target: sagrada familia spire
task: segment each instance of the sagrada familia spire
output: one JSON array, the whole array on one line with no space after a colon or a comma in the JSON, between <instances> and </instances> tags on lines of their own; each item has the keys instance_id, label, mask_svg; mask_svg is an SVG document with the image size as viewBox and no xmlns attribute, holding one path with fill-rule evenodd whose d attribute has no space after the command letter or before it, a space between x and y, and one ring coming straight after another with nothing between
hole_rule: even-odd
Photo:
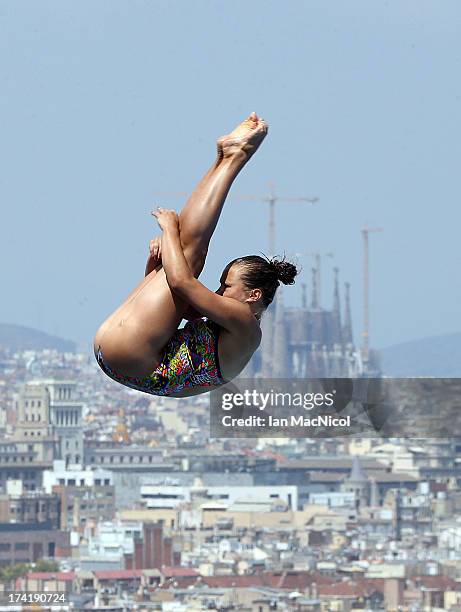
<instances>
[{"instance_id":1,"label":"sagrada familia spire","mask_svg":"<svg viewBox=\"0 0 461 612\"><path fill-rule=\"evenodd\" d=\"M302 294L301 307L284 307L283 288L278 289L274 302L263 315L262 324L263 337L261 346L245 370L245 376L261 376L265 378L280 378L303 377L309 378L334 377L353 377L361 374L361 362L359 352L353 345L352 322L350 304L350 284L345 282L345 302L344 323L342 322L339 283L339 268L334 268L333 302L331 310L320 307L320 298L318 294L317 271L314 267L312 271L312 284L310 305L308 308L307 289L305 284L301 284Z\"/></svg>"}]
</instances>

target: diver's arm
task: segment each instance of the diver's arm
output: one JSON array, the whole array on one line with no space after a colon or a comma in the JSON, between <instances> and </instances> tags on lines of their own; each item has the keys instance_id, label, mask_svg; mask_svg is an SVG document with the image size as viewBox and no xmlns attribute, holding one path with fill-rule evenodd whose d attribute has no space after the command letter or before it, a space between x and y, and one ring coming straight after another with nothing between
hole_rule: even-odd
<instances>
[{"instance_id":1,"label":"diver's arm","mask_svg":"<svg viewBox=\"0 0 461 612\"><path fill-rule=\"evenodd\" d=\"M145 268L145 276L147 276L153 271L157 272L162 268L162 263L161 236L157 236L150 241L149 246L149 254ZM183 316L184 319L189 320L194 320L203 316L202 314L192 307L190 305Z\"/></svg>"},{"instance_id":2,"label":"diver's arm","mask_svg":"<svg viewBox=\"0 0 461 612\"><path fill-rule=\"evenodd\" d=\"M172 291L188 303L199 312L208 317L230 332L249 332L254 328L259 331L259 328L251 311L247 304L242 303L234 299L221 296L211 291L196 279L191 272L184 255L181 244L178 224L175 220L173 215L168 215L169 211L165 211L157 216L163 230L162 243L162 261L168 283Z\"/></svg>"}]
</instances>

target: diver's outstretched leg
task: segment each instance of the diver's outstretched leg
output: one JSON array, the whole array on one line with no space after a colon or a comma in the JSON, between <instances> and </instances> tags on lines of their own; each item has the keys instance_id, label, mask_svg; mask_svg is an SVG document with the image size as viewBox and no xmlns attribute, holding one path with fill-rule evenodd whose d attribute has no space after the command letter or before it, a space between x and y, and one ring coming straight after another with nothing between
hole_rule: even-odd
<instances>
[{"instance_id":1,"label":"diver's outstretched leg","mask_svg":"<svg viewBox=\"0 0 461 612\"><path fill-rule=\"evenodd\" d=\"M226 197L231 186L237 175L257 149L267 134L268 127L264 120L257 117L256 112L252 114L240 124L229 134L217 139L217 159L196 187L184 206L179 216L180 226L180 239L187 260L193 274L198 278L203 268L210 240L218 221ZM161 244L161 235L151 240L149 246L150 254L146 264L145 277L153 277L161 268L161 254L158 249ZM124 305L131 301L149 281L145 278L130 294L125 301Z\"/></svg>"},{"instance_id":2,"label":"diver's outstretched leg","mask_svg":"<svg viewBox=\"0 0 461 612\"><path fill-rule=\"evenodd\" d=\"M267 134L268 127L264 120L257 117L254 112L229 134L217 140L218 156L215 164L208 172L191 195L181 212L179 216L180 238L184 253L193 274L198 277L203 267L210 240L216 227L221 211L230 188L237 175L257 149Z\"/></svg>"},{"instance_id":3,"label":"diver's outstretched leg","mask_svg":"<svg viewBox=\"0 0 461 612\"><path fill-rule=\"evenodd\" d=\"M159 361L162 349L175 332L189 305L171 292L163 268L158 268L156 272L149 273L128 298L101 326L95 337L95 349L101 348L104 358L114 370L129 376L146 376L154 370ZM180 235L185 257L194 275L198 277L203 267L210 239L218 221L225 199L234 179L263 140L267 132L267 125L254 113L229 135L218 140L218 159L193 192L180 214Z\"/></svg>"}]
</instances>

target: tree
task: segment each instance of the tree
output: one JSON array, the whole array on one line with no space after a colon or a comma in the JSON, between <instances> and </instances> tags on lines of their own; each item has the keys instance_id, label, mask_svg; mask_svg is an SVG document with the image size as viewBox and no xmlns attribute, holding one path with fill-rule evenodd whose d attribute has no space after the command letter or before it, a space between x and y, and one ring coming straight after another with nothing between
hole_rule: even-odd
<instances>
[{"instance_id":1,"label":"tree","mask_svg":"<svg viewBox=\"0 0 461 612\"><path fill-rule=\"evenodd\" d=\"M21 563L19 564L11 565L0 568L0 582L9 583L16 580L17 578L26 574L31 569L31 565L26 563Z\"/></svg>"},{"instance_id":2,"label":"tree","mask_svg":"<svg viewBox=\"0 0 461 612\"><path fill-rule=\"evenodd\" d=\"M59 572L59 565L56 561L44 559L40 559L35 562L34 571L41 572Z\"/></svg>"}]
</instances>

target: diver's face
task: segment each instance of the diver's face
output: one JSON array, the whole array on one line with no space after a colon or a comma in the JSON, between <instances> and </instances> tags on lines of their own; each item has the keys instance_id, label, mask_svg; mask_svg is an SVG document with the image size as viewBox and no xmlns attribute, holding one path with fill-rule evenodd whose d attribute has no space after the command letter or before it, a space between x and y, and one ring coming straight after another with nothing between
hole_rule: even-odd
<instances>
[{"instance_id":1,"label":"diver's face","mask_svg":"<svg viewBox=\"0 0 461 612\"><path fill-rule=\"evenodd\" d=\"M244 285L242 279L241 280L242 267L234 264L226 273L226 269L223 273L220 280L220 288L215 292L218 294L227 297L235 299L241 302L246 302L249 296L250 292Z\"/></svg>"}]
</instances>

